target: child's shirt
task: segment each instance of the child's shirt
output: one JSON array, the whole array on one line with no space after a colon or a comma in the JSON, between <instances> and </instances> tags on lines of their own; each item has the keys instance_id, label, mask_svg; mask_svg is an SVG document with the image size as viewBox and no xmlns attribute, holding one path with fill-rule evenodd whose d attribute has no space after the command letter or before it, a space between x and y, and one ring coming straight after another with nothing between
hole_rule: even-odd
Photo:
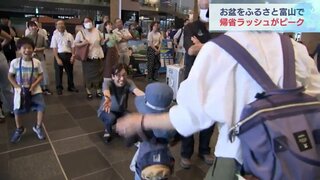
<instances>
[{"instance_id":1,"label":"child's shirt","mask_svg":"<svg viewBox=\"0 0 320 180\"><path fill-rule=\"evenodd\" d=\"M31 86L30 82L30 78L32 70L32 62L33 60L34 67L32 81L32 83L35 82L39 75L40 75L43 73L43 69L40 61L34 58L33 59L32 61L26 61L22 58L17 58L13 60L12 60L10 64L9 73L13 74L15 75L15 79L18 85L29 88ZM41 84L38 84L31 93L33 95L35 94L42 93L42 91L40 85ZM21 68L21 75L23 76L20 76L20 59L22 59Z\"/></svg>"}]
</instances>

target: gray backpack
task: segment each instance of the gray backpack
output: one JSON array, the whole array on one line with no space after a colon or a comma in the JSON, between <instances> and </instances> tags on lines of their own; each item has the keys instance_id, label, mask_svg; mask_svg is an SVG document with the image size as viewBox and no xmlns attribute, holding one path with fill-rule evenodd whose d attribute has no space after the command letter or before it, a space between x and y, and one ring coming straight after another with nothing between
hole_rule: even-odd
<instances>
[{"instance_id":1,"label":"gray backpack","mask_svg":"<svg viewBox=\"0 0 320 180\"><path fill-rule=\"evenodd\" d=\"M304 87L297 87L296 82L295 67L294 50L290 39L284 35L280 35L282 45L284 64L284 79L283 90L276 86L264 70L248 52L239 44L229 36L223 35L213 40L213 41L236 59L257 83L263 88L265 92L257 94L255 101L245 106L241 115L241 120L230 129L229 138L232 141L236 135L240 140L243 159L243 169L245 174L251 174L263 180L320 180L320 102L315 98L304 93Z\"/></svg>"}]
</instances>

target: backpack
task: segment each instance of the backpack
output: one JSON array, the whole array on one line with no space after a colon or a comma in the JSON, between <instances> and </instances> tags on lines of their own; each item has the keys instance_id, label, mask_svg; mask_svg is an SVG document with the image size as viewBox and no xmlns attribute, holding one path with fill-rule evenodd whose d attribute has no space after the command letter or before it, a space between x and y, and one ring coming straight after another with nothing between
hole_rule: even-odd
<instances>
[{"instance_id":1,"label":"backpack","mask_svg":"<svg viewBox=\"0 0 320 180\"><path fill-rule=\"evenodd\" d=\"M140 137L143 141L141 142L139 147L136 165L136 171L140 178L148 180L151 179L155 179L164 180L169 178L172 173L173 175L175 161L168 146L167 140L163 138L156 138L153 131L144 131L138 133Z\"/></svg>"},{"instance_id":2,"label":"backpack","mask_svg":"<svg viewBox=\"0 0 320 180\"><path fill-rule=\"evenodd\" d=\"M243 161L242 167L245 174L251 174L263 180L311 180L320 179L320 102L315 98L304 93L304 87L296 87L296 81L294 51L290 38L280 34L282 46L284 63L284 75L283 90L276 86L264 70L250 54L237 42L227 35L222 35L213 41L236 59L258 84L263 88L265 92L257 94L255 101L245 106L242 112L239 122L232 127L229 132L229 139L233 142L235 135L240 139Z\"/></svg>"}]
</instances>

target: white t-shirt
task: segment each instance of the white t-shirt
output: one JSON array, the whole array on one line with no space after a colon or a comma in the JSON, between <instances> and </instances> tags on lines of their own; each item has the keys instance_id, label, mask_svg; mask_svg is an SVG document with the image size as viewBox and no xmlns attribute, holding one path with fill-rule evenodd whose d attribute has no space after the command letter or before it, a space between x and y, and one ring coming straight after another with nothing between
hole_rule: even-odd
<instances>
[{"instance_id":1,"label":"white t-shirt","mask_svg":"<svg viewBox=\"0 0 320 180\"><path fill-rule=\"evenodd\" d=\"M152 46L157 46L159 47L161 43L162 39L162 36L160 32L155 32L155 33L151 31L151 32L148 33L148 46L154 45Z\"/></svg>"},{"instance_id":2,"label":"white t-shirt","mask_svg":"<svg viewBox=\"0 0 320 180\"><path fill-rule=\"evenodd\" d=\"M93 28L90 33L87 29L82 30L83 34L81 32L81 31L78 32L75 38L75 42L80 43L78 42L84 41L84 39L83 35L85 36L85 39L89 41L89 49L88 58L93 59L102 59L104 56L104 54L100 43L102 38L100 35L100 32L95 28Z\"/></svg>"},{"instance_id":3,"label":"white t-shirt","mask_svg":"<svg viewBox=\"0 0 320 180\"><path fill-rule=\"evenodd\" d=\"M20 60L21 58L17 58L13 60L12 60L10 64L9 73L14 74L16 79L17 84L24 87L30 87L30 78L32 70L32 61L33 61L34 66L32 82L33 83L38 77L40 75L43 73L43 66L42 68L41 63L38 59L32 58L34 59L31 61L25 61L22 57L21 70L23 71L21 72L22 78L22 82L21 84L20 69ZM42 93L42 91L39 83L34 89L31 94L33 95L35 94Z\"/></svg>"},{"instance_id":4,"label":"white t-shirt","mask_svg":"<svg viewBox=\"0 0 320 180\"><path fill-rule=\"evenodd\" d=\"M183 45L184 37L184 29L182 28L181 27L175 35L174 36L174 40L175 38L178 42L178 38L180 37L178 45L177 52L180 52L185 53L185 49Z\"/></svg>"},{"instance_id":5,"label":"white t-shirt","mask_svg":"<svg viewBox=\"0 0 320 180\"><path fill-rule=\"evenodd\" d=\"M213 42L208 41L201 49L197 56L193 66L187 79L181 83L177 96L177 105L170 109L170 121L177 131L184 136L188 136L200 130L205 129L217 123L219 130L219 134L215 151L215 157L235 158L239 163L243 162L239 139L237 137L233 143L228 140L228 132L231 126L239 121L244 106L254 101L257 93L263 92L262 88L246 71L233 57ZM227 32L226 34L235 40L245 48L257 61L277 86L282 87L283 83L283 58L282 47L279 35L274 32ZM305 46L292 40L295 56L297 86L303 85L306 89L305 93L315 96L320 100L320 75L314 61L309 55Z\"/></svg>"},{"instance_id":6,"label":"white t-shirt","mask_svg":"<svg viewBox=\"0 0 320 180\"><path fill-rule=\"evenodd\" d=\"M60 53L71 53L74 46L74 39L72 35L66 31L62 33L61 33L58 31L53 34L50 47L53 48L57 48L59 54Z\"/></svg>"}]
</instances>

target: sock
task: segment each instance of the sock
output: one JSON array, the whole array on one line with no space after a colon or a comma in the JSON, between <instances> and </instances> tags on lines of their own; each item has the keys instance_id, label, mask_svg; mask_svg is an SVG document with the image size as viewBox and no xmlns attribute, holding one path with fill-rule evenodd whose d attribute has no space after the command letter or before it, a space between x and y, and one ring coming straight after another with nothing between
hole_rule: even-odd
<instances>
[{"instance_id":1,"label":"sock","mask_svg":"<svg viewBox=\"0 0 320 180\"><path fill-rule=\"evenodd\" d=\"M41 127L41 123L40 125L38 124L37 123L36 128L40 128Z\"/></svg>"}]
</instances>

